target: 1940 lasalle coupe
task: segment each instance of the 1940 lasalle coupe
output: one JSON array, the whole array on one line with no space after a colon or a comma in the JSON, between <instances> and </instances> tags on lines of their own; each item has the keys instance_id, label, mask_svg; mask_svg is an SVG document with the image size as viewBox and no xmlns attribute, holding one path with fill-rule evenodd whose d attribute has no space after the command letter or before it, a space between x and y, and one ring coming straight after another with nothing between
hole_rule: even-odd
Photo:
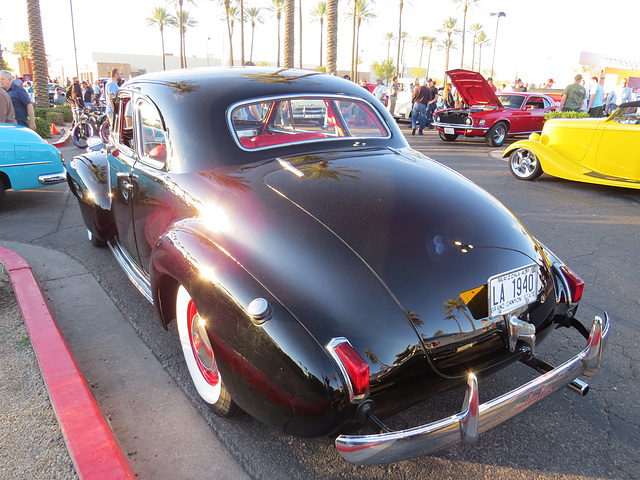
<instances>
[{"instance_id":1,"label":"1940 lasalle coupe","mask_svg":"<svg viewBox=\"0 0 640 480\"><path fill-rule=\"evenodd\" d=\"M543 172L560 178L588 183L640 189L640 101L623 104L607 118L569 119L553 119L546 122L541 135L532 134L528 140L522 140L514 143L505 150L503 157L509 157L509 169L516 178L523 180L533 180L539 177Z\"/></svg>"},{"instance_id":2,"label":"1940 lasalle coupe","mask_svg":"<svg viewBox=\"0 0 640 480\"><path fill-rule=\"evenodd\" d=\"M347 461L365 465L387 463L422 455L461 441L473 442L479 434L565 386L585 394L589 386L576 377L597 373L609 330L608 316L596 317L588 331L574 318L584 282L530 234L500 202L455 172L409 148L394 119L362 87L339 78L307 71L244 68L172 71L135 77L119 89L110 142L106 149L76 157L69 164L69 185L78 200L90 240L98 246L107 243L131 280L155 307L165 328L176 322L189 372L200 396L217 413L226 417L240 408L262 421L295 436L336 436L336 447ZM382 419L465 381L469 389L457 415L404 431L389 431ZM520 360L542 374L534 380L485 404L478 405L478 378ZM538 343L559 326L576 328L588 339L586 348L556 368L534 356ZM299 113L304 104L322 108L323 121L307 121ZM348 434L369 426L374 434Z\"/></svg>"}]
</instances>

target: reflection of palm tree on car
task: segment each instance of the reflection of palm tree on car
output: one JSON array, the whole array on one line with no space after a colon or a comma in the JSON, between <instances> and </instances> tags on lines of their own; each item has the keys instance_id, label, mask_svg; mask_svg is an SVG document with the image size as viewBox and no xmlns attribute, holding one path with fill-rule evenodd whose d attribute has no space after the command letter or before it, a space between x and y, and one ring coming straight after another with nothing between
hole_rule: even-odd
<instances>
[{"instance_id":1,"label":"reflection of palm tree on car","mask_svg":"<svg viewBox=\"0 0 640 480\"><path fill-rule=\"evenodd\" d=\"M462 312L469 322L471 324L472 330L475 330L475 325L471 319L466 312L467 304L463 299L459 297L455 297L447 300L444 303L443 308L446 318L450 318L455 319L456 315L453 313L455 309L459 312Z\"/></svg>"}]
</instances>

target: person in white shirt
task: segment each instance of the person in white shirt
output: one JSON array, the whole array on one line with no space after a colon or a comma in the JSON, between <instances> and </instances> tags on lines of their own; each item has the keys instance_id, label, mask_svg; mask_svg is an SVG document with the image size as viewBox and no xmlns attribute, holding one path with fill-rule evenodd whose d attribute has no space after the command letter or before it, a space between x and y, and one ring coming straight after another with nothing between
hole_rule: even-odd
<instances>
[{"instance_id":1,"label":"person in white shirt","mask_svg":"<svg viewBox=\"0 0 640 480\"><path fill-rule=\"evenodd\" d=\"M381 79L377 79L376 82L376 86L372 92L375 97L384 105L385 103L385 98L387 95L387 87L383 84Z\"/></svg>"}]
</instances>

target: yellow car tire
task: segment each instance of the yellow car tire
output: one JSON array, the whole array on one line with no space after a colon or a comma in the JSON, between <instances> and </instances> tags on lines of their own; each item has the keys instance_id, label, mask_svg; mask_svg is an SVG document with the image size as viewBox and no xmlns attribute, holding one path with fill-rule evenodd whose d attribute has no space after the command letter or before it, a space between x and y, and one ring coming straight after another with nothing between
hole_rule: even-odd
<instances>
[{"instance_id":1,"label":"yellow car tire","mask_svg":"<svg viewBox=\"0 0 640 480\"><path fill-rule=\"evenodd\" d=\"M521 180L533 180L539 177L543 172L539 159L535 153L525 148L519 148L511 153L508 163L509 165L509 169L515 177Z\"/></svg>"}]
</instances>

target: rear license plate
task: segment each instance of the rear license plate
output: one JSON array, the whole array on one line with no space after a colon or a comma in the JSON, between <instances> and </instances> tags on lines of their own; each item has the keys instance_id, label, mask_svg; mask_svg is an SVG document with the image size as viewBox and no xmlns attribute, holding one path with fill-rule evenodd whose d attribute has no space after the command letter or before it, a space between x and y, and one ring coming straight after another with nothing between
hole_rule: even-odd
<instances>
[{"instance_id":1,"label":"rear license plate","mask_svg":"<svg viewBox=\"0 0 640 480\"><path fill-rule=\"evenodd\" d=\"M489 308L491 317L501 315L514 310L520 307L534 302L537 298L539 281L538 270L538 266L534 264L507 272L494 276L489 279Z\"/></svg>"},{"instance_id":2,"label":"rear license plate","mask_svg":"<svg viewBox=\"0 0 640 480\"><path fill-rule=\"evenodd\" d=\"M445 127L444 129L444 133L447 134L455 134L455 132L454 128L449 127Z\"/></svg>"}]
</instances>

